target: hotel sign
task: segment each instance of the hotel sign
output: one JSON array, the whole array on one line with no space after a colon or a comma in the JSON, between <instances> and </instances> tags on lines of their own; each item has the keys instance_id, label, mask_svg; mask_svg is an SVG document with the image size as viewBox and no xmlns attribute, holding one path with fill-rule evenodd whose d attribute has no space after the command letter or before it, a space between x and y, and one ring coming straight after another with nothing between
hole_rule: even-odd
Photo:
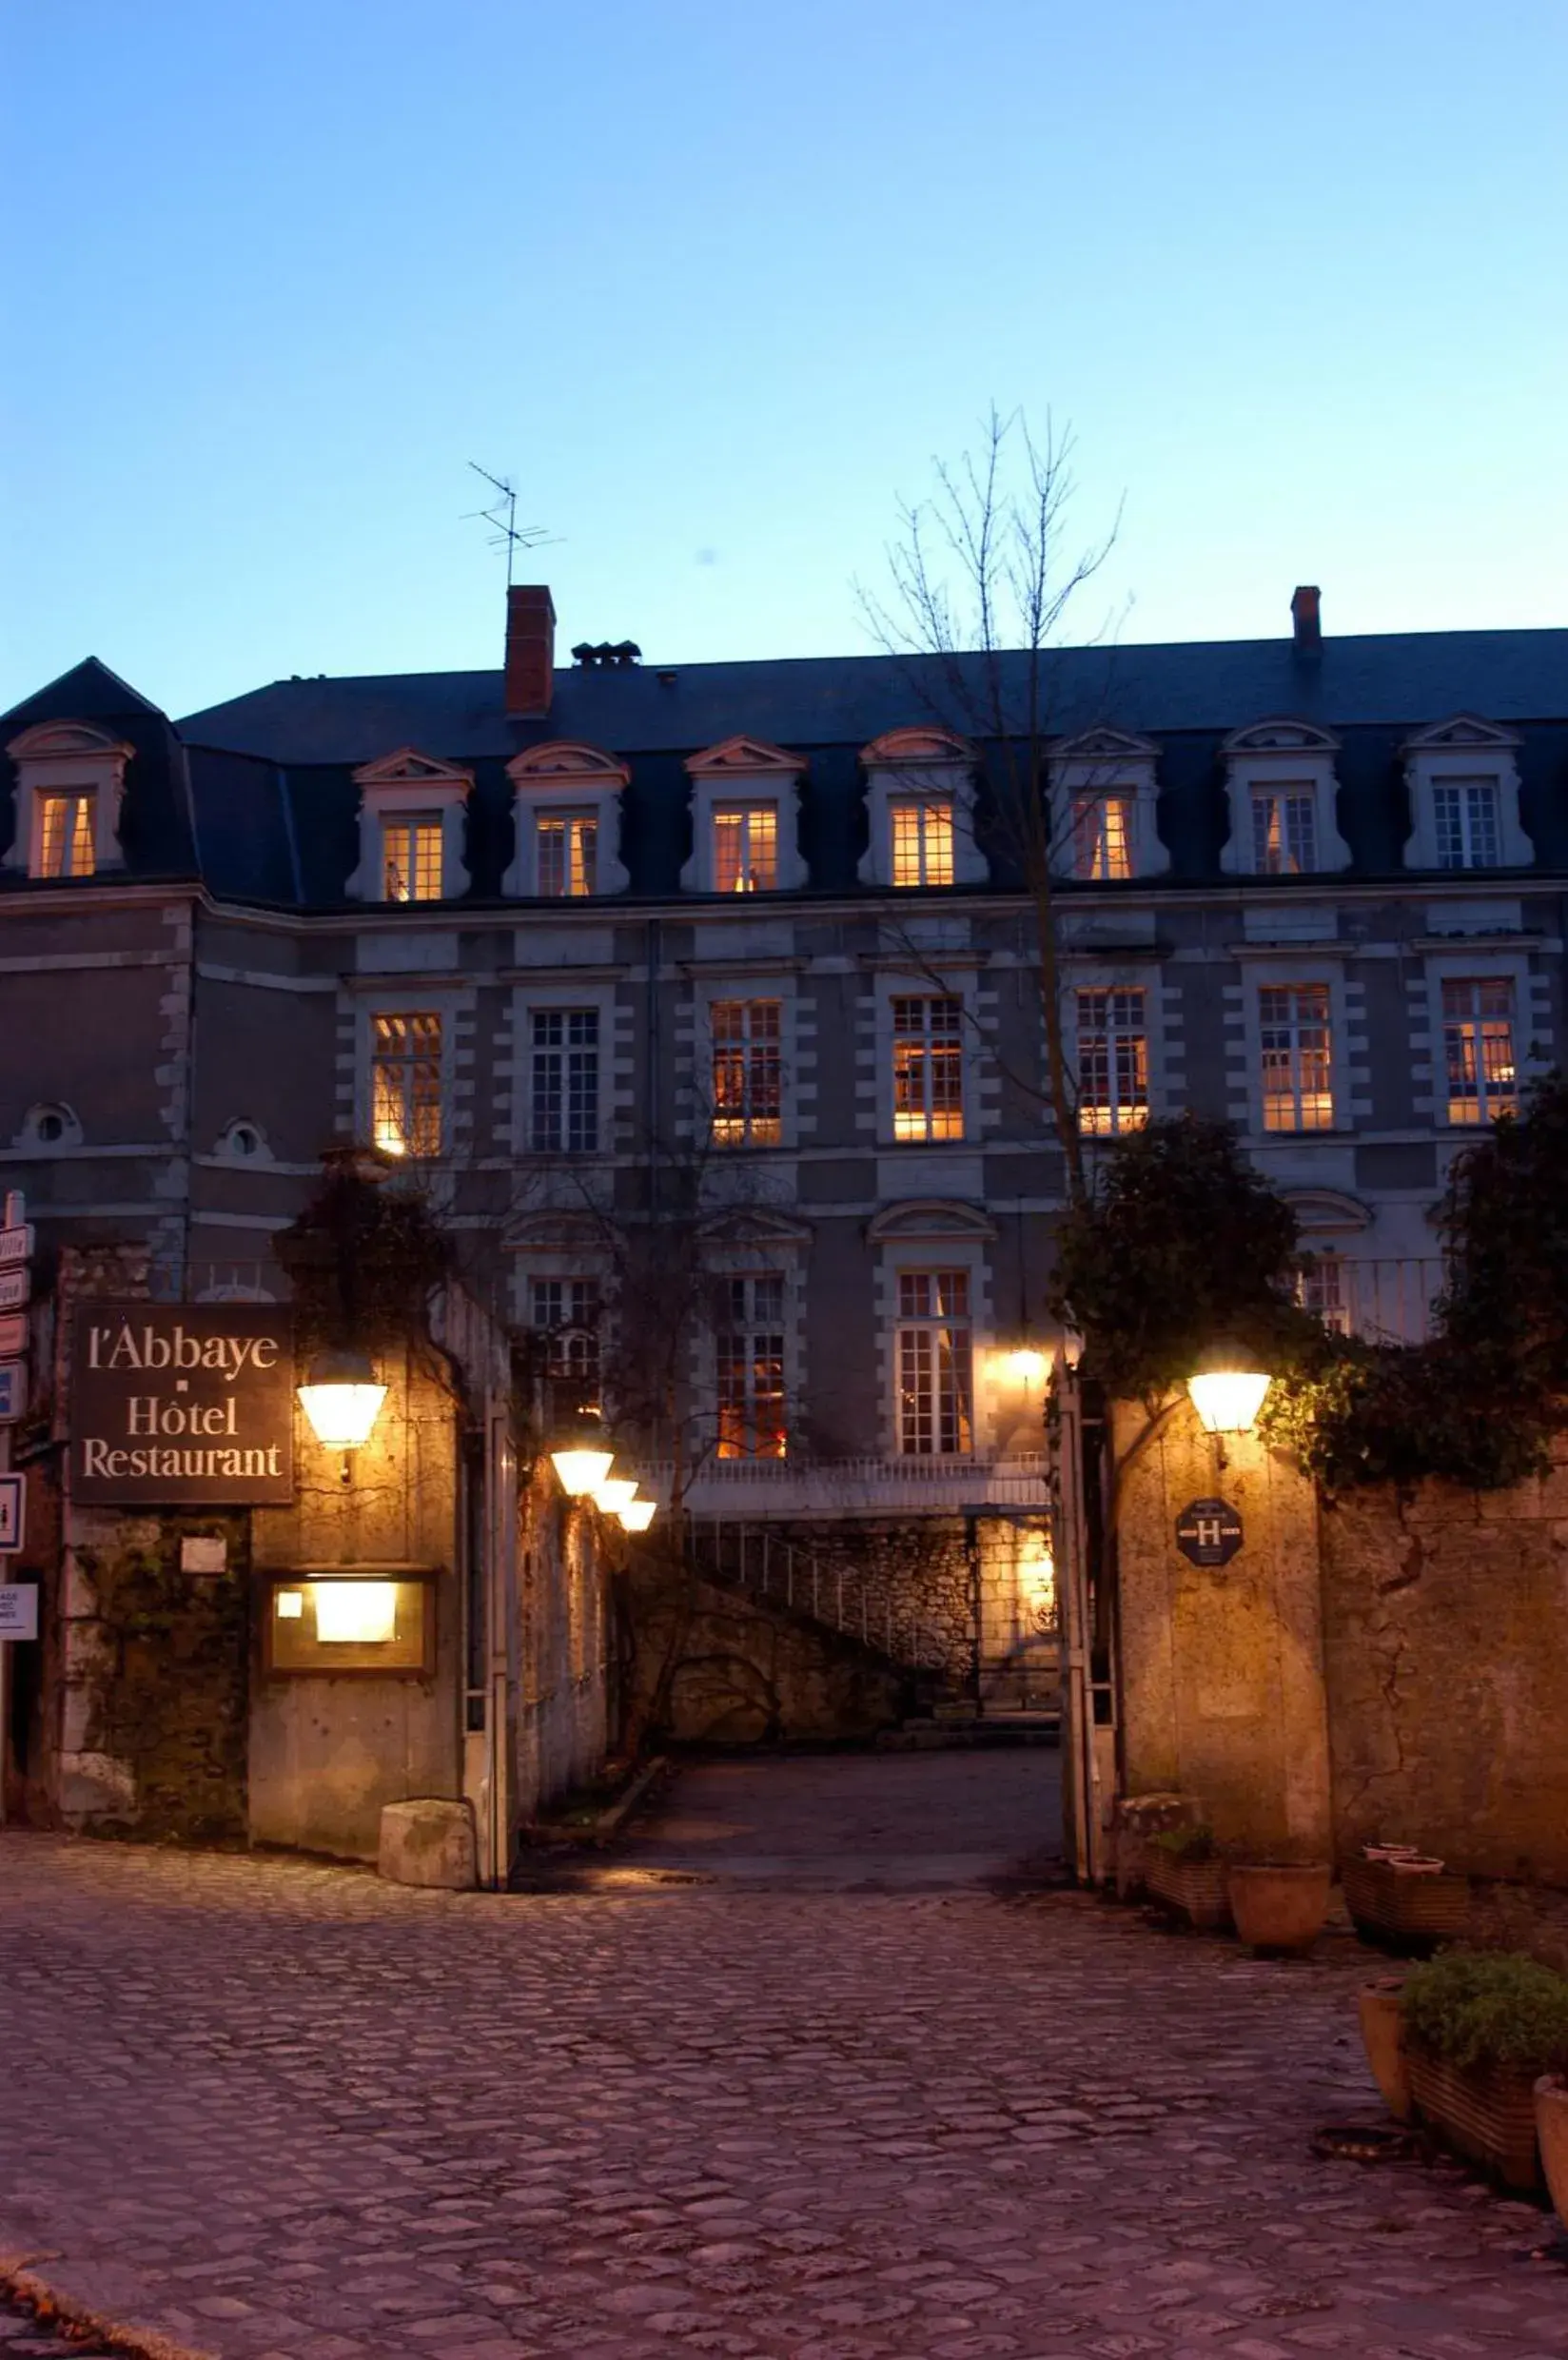
<instances>
[{"instance_id":1,"label":"hotel sign","mask_svg":"<svg viewBox=\"0 0 1568 2360\"><path fill-rule=\"evenodd\" d=\"M293 1497L294 1365L290 1317L284 1307L93 1304L77 1310L69 1401L69 1485L72 1498L86 1504L160 1505L243 1505L288 1503Z\"/></svg>"}]
</instances>

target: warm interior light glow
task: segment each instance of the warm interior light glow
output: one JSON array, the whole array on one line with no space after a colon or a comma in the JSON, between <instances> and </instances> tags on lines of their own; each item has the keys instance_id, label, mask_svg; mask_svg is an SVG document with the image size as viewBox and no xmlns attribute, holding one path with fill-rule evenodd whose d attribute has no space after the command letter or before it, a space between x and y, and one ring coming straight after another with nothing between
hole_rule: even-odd
<instances>
[{"instance_id":1,"label":"warm interior light glow","mask_svg":"<svg viewBox=\"0 0 1568 2360\"><path fill-rule=\"evenodd\" d=\"M397 1584L389 1582L343 1581L313 1583L317 1641L323 1643L389 1642L396 1635Z\"/></svg>"},{"instance_id":2,"label":"warm interior light glow","mask_svg":"<svg viewBox=\"0 0 1568 2360\"><path fill-rule=\"evenodd\" d=\"M1020 1347L1004 1355L1004 1368L1007 1379L1012 1384L1023 1386L1037 1384L1043 1381L1049 1365L1047 1355L1037 1348Z\"/></svg>"},{"instance_id":3,"label":"warm interior light glow","mask_svg":"<svg viewBox=\"0 0 1568 2360\"><path fill-rule=\"evenodd\" d=\"M375 1380L370 1361L362 1351L343 1350L322 1354L311 1366L305 1383L298 1387L298 1398L318 1439L325 1447L343 1450L359 1447L369 1438L388 1388Z\"/></svg>"},{"instance_id":4,"label":"warm interior light glow","mask_svg":"<svg viewBox=\"0 0 1568 2360\"><path fill-rule=\"evenodd\" d=\"M593 1495L596 1505L605 1514L617 1514L637 1496L637 1485L635 1479L622 1477L612 1477L597 1485Z\"/></svg>"},{"instance_id":5,"label":"warm interior light glow","mask_svg":"<svg viewBox=\"0 0 1568 2360\"><path fill-rule=\"evenodd\" d=\"M304 1615L304 1594L297 1590L280 1590L276 1596L276 1614L279 1620L302 1620Z\"/></svg>"},{"instance_id":6,"label":"warm interior light glow","mask_svg":"<svg viewBox=\"0 0 1568 2360\"><path fill-rule=\"evenodd\" d=\"M1205 1429L1213 1434L1250 1432L1272 1381L1266 1373L1227 1367L1198 1372L1187 1379L1189 1396Z\"/></svg>"},{"instance_id":7,"label":"warm interior light glow","mask_svg":"<svg viewBox=\"0 0 1568 2360\"><path fill-rule=\"evenodd\" d=\"M623 1526L628 1532L642 1532L649 1527L657 1511L657 1503L651 1498L635 1498L622 1504L617 1512Z\"/></svg>"},{"instance_id":8,"label":"warm interior light glow","mask_svg":"<svg viewBox=\"0 0 1568 2360\"><path fill-rule=\"evenodd\" d=\"M607 1447L567 1446L552 1453L552 1460L563 1487L570 1496L578 1497L597 1490L608 1476L614 1461L614 1452Z\"/></svg>"}]
</instances>

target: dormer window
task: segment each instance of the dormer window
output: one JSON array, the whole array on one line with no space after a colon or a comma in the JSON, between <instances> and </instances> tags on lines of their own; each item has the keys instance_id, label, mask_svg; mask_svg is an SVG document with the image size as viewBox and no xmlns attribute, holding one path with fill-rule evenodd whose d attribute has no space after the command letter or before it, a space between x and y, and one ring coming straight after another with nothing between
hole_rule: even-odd
<instances>
[{"instance_id":1,"label":"dormer window","mask_svg":"<svg viewBox=\"0 0 1568 2360\"><path fill-rule=\"evenodd\" d=\"M1413 825L1404 855L1407 867L1451 871L1523 867L1531 863L1534 851L1520 820L1516 735L1472 715L1460 714L1414 735L1402 747Z\"/></svg>"},{"instance_id":2,"label":"dormer window","mask_svg":"<svg viewBox=\"0 0 1568 2360\"><path fill-rule=\"evenodd\" d=\"M974 837L974 753L963 739L948 730L927 726L899 728L885 733L864 748L859 757L867 773L869 841L857 873L864 883L904 891L985 882L989 865Z\"/></svg>"},{"instance_id":3,"label":"dormer window","mask_svg":"<svg viewBox=\"0 0 1568 2360\"><path fill-rule=\"evenodd\" d=\"M397 902L438 900L442 897L442 831L440 816L422 816L384 822L382 834L383 856L382 900Z\"/></svg>"},{"instance_id":4,"label":"dormer window","mask_svg":"<svg viewBox=\"0 0 1568 2360\"><path fill-rule=\"evenodd\" d=\"M714 814L713 873L715 889L723 894L776 891L778 867L778 814L775 802L716 805Z\"/></svg>"},{"instance_id":5,"label":"dormer window","mask_svg":"<svg viewBox=\"0 0 1568 2360\"><path fill-rule=\"evenodd\" d=\"M1230 832L1221 853L1221 867L1226 874L1288 878L1337 872L1350 866L1350 850L1338 829L1335 759L1340 742L1330 733L1308 721L1285 718L1264 720L1232 733L1222 745L1229 807Z\"/></svg>"},{"instance_id":6,"label":"dormer window","mask_svg":"<svg viewBox=\"0 0 1568 2360\"><path fill-rule=\"evenodd\" d=\"M66 720L38 722L9 742L7 751L17 765L17 824L6 864L39 879L68 880L90 877L123 866L119 831L126 765L135 750L91 724Z\"/></svg>"},{"instance_id":7,"label":"dormer window","mask_svg":"<svg viewBox=\"0 0 1568 2360\"><path fill-rule=\"evenodd\" d=\"M1168 855L1157 834L1157 749L1151 740L1116 727L1100 726L1055 744L1049 764L1051 820L1051 867L1086 883L1119 882L1160 875L1168 867Z\"/></svg>"},{"instance_id":8,"label":"dormer window","mask_svg":"<svg viewBox=\"0 0 1568 2360\"><path fill-rule=\"evenodd\" d=\"M808 874L798 847L798 792L804 758L761 740L737 736L691 757L685 766L693 783L693 854L681 871L681 884L689 890L725 895L745 895L793 890L805 885Z\"/></svg>"},{"instance_id":9,"label":"dormer window","mask_svg":"<svg viewBox=\"0 0 1568 2360\"><path fill-rule=\"evenodd\" d=\"M514 789L515 855L501 884L506 895L555 900L582 899L624 891L630 880L619 856L621 795L631 779L628 767L598 748L575 741L555 740L525 750L505 766Z\"/></svg>"},{"instance_id":10,"label":"dormer window","mask_svg":"<svg viewBox=\"0 0 1568 2360\"><path fill-rule=\"evenodd\" d=\"M465 811L472 785L471 774L441 759L406 746L352 773L361 795L359 864L344 888L350 897L393 904L452 900L466 891L470 879L462 858Z\"/></svg>"}]
</instances>

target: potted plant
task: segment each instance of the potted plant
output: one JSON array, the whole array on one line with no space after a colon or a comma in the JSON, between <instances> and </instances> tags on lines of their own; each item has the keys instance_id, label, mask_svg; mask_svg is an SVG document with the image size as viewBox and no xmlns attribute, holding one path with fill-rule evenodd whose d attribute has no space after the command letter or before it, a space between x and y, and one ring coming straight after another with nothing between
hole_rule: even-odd
<instances>
[{"instance_id":1,"label":"potted plant","mask_svg":"<svg viewBox=\"0 0 1568 2360\"><path fill-rule=\"evenodd\" d=\"M1536 2127L1542 2168L1552 2200L1564 2229L1568 2231L1568 2073L1553 2072L1537 2078L1534 2090Z\"/></svg>"},{"instance_id":2,"label":"potted plant","mask_svg":"<svg viewBox=\"0 0 1568 2360\"><path fill-rule=\"evenodd\" d=\"M1400 2002L1403 1976L1386 1976L1362 1986L1358 1996L1358 2016L1368 2063L1378 2089L1392 2114L1401 2123L1412 2121L1415 2112Z\"/></svg>"},{"instance_id":3,"label":"potted plant","mask_svg":"<svg viewBox=\"0 0 1568 2360\"><path fill-rule=\"evenodd\" d=\"M1523 1954L1473 1952L1456 1948L1410 1970L1400 1995L1413 2096L1419 2112L1460 2152L1517 2189L1539 2187L1535 2082L1568 2067L1568 1979Z\"/></svg>"},{"instance_id":4,"label":"potted plant","mask_svg":"<svg viewBox=\"0 0 1568 2360\"><path fill-rule=\"evenodd\" d=\"M1230 1925L1226 1864L1211 1828L1205 1825L1167 1828L1155 1834L1150 1842L1145 1868L1145 1884L1149 1897L1186 1917L1196 1929L1213 1931Z\"/></svg>"},{"instance_id":5,"label":"potted plant","mask_svg":"<svg viewBox=\"0 0 1568 2360\"><path fill-rule=\"evenodd\" d=\"M1240 1938L1256 1951L1304 1955L1311 1950L1326 1916L1333 1873L1328 1862L1295 1863L1264 1862L1232 1863L1228 1877L1230 1905Z\"/></svg>"},{"instance_id":6,"label":"potted plant","mask_svg":"<svg viewBox=\"0 0 1568 2360\"><path fill-rule=\"evenodd\" d=\"M1427 1954L1441 1941L1463 1937L1468 1926L1469 1886L1466 1877L1445 1872L1443 1860L1420 1854L1411 1846L1368 1845L1343 1867L1343 1882L1346 1905L1359 1935L1370 1943L1409 1953Z\"/></svg>"}]
</instances>

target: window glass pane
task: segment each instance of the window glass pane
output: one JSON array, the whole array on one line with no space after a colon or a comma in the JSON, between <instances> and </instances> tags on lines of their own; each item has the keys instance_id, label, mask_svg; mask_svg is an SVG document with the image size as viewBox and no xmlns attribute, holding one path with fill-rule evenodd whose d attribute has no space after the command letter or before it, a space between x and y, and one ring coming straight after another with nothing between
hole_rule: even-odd
<instances>
[{"instance_id":1,"label":"window glass pane","mask_svg":"<svg viewBox=\"0 0 1568 2360\"><path fill-rule=\"evenodd\" d=\"M897 997L892 1004L892 1091L894 1137L900 1141L955 1139L964 1136L961 1003L955 995L935 997Z\"/></svg>"},{"instance_id":2,"label":"window glass pane","mask_svg":"<svg viewBox=\"0 0 1568 2360\"><path fill-rule=\"evenodd\" d=\"M39 796L39 836L38 874L45 877L91 876L95 868L92 822L93 796L89 793L49 793Z\"/></svg>"},{"instance_id":3,"label":"window glass pane","mask_svg":"<svg viewBox=\"0 0 1568 2360\"><path fill-rule=\"evenodd\" d=\"M949 802L910 798L891 802L892 884L902 888L951 885L953 878L953 806Z\"/></svg>"},{"instance_id":4,"label":"window glass pane","mask_svg":"<svg viewBox=\"0 0 1568 2360\"><path fill-rule=\"evenodd\" d=\"M1142 1127L1148 1115L1147 1040L1143 989L1080 991L1077 995L1079 1078L1079 1129L1087 1134L1112 1135Z\"/></svg>"},{"instance_id":5,"label":"window glass pane","mask_svg":"<svg viewBox=\"0 0 1568 2360\"><path fill-rule=\"evenodd\" d=\"M1306 875L1316 869L1315 798L1310 789L1285 788L1252 791L1254 872L1266 875Z\"/></svg>"},{"instance_id":6,"label":"window glass pane","mask_svg":"<svg viewBox=\"0 0 1568 2360\"><path fill-rule=\"evenodd\" d=\"M535 1010L532 1019L531 1081L531 1143L540 1152L595 1153L598 1145L598 1012L595 1010Z\"/></svg>"},{"instance_id":7,"label":"window glass pane","mask_svg":"<svg viewBox=\"0 0 1568 2360\"><path fill-rule=\"evenodd\" d=\"M596 891L598 824L595 816L568 815L541 815L536 822L539 891L541 897L583 897Z\"/></svg>"},{"instance_id":8,"label":"window glass pane","mask_svg":"<svg viewBox=\"0 0 1568 2360\"><path fill-rule=\"evenodd\" d=\"M1441 989L1448 1121L1475 1127L1517 1111L1518 1100L1514 1039L1513 985L1508 978L1444 980Z\"/></svg>"},{"instance_id":9,"label":"window glass pane","mask_svg":"<svg viewBox=\"0 0 1568 2360\"><path fill-rule=\"evenodd\" d=\"M895 1351L898 1447L906 1456L967 1455L973 1447L971 1339L969 1318L969 1274L967 1270L900 1271Z\"/></svg>"},{"instance_id":10,"label":"window glass pane","mask_svg":"<svg viewBox=\"0 0 1568 2360\"><path fill-rule=\"evenodd\" d=\"M1264 1127L1271 1131L1306 1131L1331 1128L1334 1120L1331 1066L1330 993L1326 984L1262 987L1259 1003Z\"/></svg>"},{"instance_id":11,"label":"window glass pane","mask_svg":"<svg viewBox=\"0 0 1568 2360\"><path fill-rule=\"evenodd\" d=\"M392 1156L429 1157L441 1152L441 1019L436 1013L375 1014L372 1018L372 1137L377 1148Z\"/></svg>"},{"instance_id":12,"label":"window glass pane","mask_svg":"<svg viewBox=\"0 0 1568 2360\"><path fill-rule=\"evenodd\" d=\"M782 1134L781 1004L778 1000L715 1001L711 1011L713 1114L712 1136L716 1145L778 1146Z\"/></svg>"},{"instance_id":13,"label":"window glass pane","mask_svg":"<svg viewBox=\"0 0 1568 2360\"><path fill-rule=\"evenodd\" d=\"M724 1317L715 1341L717 1389L717 1455L721 1458L785 1458L787 1450L784 1379L784 1282L782 1273L761 1273L730 1279L724 1290Z\"/></svg>"},{"instance_id":14,"label":"window glass pane","mask_svg":"<svg viewBox=\"0 0 1568 2360\"><path fill-rule=\"evenodd\" d=\"M719 893L749 893L775 890L777 866L777 809L775 804L717 806L714 815L715 885Z\"/></svg>"},{"instance_id":15,"label":"window glass pane","mask_svg":"<svg viewBox=\"0 0 1568 2360\"><path fill-rule=\"evenodd\" d=\"M1444 869L1480 868L1500 865L1500 844L1497 785L1489 780L1456 780L1438 784L1433 790L1437 865Z\"/></svg>"},{"instance_id":16,"label":"window glass pane","mask_svg":"<svg viewBox=\"0 0 1568 2360\"><path fill-rule=\"evenodd\" d=\"M1072 812L1073 840L1073 874L1081 879L1095 881L1125 879L1132 875L1130 849L1131 822L1131 800L1121 796L1093 796L1075 799Z\"/></svg>"},{"instance_id":17,"label":"window glass pane","mask_svg":"<svg viewBox=\"0 0 1568 2360\"><path fill-rule=\"evenodd\" d=\"M382 896L389 901L403 902L441 898L441 864L442 834L440 817L420 816L387 822L383 829L383 863Z\"/></svg>"}]
</instances>

